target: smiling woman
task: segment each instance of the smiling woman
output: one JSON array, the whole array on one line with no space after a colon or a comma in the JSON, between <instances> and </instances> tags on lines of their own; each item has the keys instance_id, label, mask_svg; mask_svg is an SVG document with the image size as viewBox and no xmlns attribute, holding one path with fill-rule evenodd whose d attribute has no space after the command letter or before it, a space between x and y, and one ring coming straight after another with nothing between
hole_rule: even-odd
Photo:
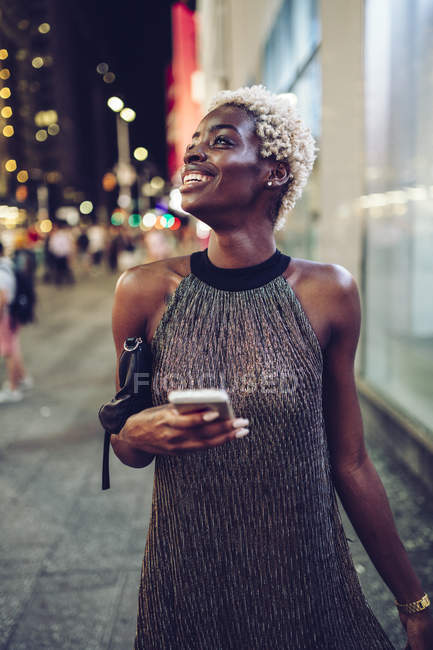
<instances>
[{"instance_id":1,"label":"smiling woman","mask_svg":"<svg viewBox=\"0 0 433 650\"><path fill-rule=\"evenodd\" d=\"M152 386L153 407L131 416L112 445L122 462L140 468L155 460L154 493L139 594L136 649L211 650L261 650L271 647L298 650L391 650L392 646L366 602L353 565L339 515L336 490L369 555L398 602L399 614L414 650L429 650L433 634L427 599L399 539L383 487L365 449L353 367L360 326L360 303L357 287L350 273L341 266L294 258L275 249L274 228L301 193L313 164L315 147L310 132L287 104L260 86L219 94L187 146L182 174L182 207L211 226L209 249L128 270L118 281L113 312L113 333L119 357L126 337L143 336L151 343L153 357ZM225 388L236 417L221 420L217 411L179 414L166 398L171 389Z\"/></svg>"}]
</instances>

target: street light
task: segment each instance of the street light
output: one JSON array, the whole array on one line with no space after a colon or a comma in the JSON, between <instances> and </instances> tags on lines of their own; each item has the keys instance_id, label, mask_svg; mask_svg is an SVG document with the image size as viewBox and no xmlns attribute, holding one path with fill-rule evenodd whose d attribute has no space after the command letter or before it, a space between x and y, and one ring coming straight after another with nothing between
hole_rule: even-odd
<instances>
[{"instance_id":1,"label":"street light","mask_svg":"<svg viewBox=\"0 0 433 650\"><path fill-rule=\"evenodd\" d=\"M130 108L126 107L120 111L120 117L125 121L129 123L135 120L136 114L134 110Z\"/></svg>"},{"instance_id":2,"label":"street light","mask_svg":"<svg viewBox=\"0 0 433 650\"><path fill-rule=\"evenodd\" d=\"M129 205L131 201L131 186L134 182L136 178L136 173L134 168L131 164L130 157L129 130L128 123L134 120L136 116L136 112L129 108L125 108L123 100L118 97L113 96L108 99L107 104L110 109L116 114L116 127L118 155L118 162L116 168L116 173L119 185L119 197L122 196L122 207L129 207L125 204L129 198Z\"/></svg>"},{"instance_id":3,"label":"street light","mask_svg":"<svg viewBox=\"0 0 433 650\"><path fill-rule=\"evenodd\" d=\"M110 109L114 112L120 112L124 107L124 102L119 97L113 96L107 100L107 104Z\"/></svg>"}]
</instances>

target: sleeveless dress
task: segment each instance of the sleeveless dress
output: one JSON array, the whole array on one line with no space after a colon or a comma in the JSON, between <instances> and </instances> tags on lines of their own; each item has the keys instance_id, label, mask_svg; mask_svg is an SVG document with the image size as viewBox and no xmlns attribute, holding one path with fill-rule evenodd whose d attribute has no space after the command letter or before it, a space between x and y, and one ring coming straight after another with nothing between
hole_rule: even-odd
<instances>
[{"instance_id":1,"label":"sleeveless dress","mask_svg":"<svg viewBox=\"0 0 433 650\"><path fill-rule=\"evenodd\" d=\"M322 353L317 337L291 286L282 275L291 259L277 250L267 261L243 269L222 269L211 264L206 251L191 254L191 270L172 295L152 341L153 358L152 395L154 405L166 403L169 390L218 387L227 389L236 416L249 418L249 435L213 448L175 456L156 455L152 506L139 592L135 650L389 650L393 648L363 596L341 523L331 475L322 408Z\"/></svg>"}]
</instances>

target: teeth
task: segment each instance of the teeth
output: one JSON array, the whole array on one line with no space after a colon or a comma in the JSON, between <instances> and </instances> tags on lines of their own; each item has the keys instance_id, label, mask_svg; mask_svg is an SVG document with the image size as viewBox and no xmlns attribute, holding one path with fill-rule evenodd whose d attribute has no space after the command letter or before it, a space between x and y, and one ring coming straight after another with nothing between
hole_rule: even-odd
<instances>
[{"instance_id":1,"label":"teeth","mask_svg":"<svg viewBox=\"0 0 433 650\"><path fill-rule=\"evenodd\" d=\"M199 173L189 173L184 176L184 184L186 184L192 182L203 182L208 180L212 177Z\"/></svg>"}]
</instances>

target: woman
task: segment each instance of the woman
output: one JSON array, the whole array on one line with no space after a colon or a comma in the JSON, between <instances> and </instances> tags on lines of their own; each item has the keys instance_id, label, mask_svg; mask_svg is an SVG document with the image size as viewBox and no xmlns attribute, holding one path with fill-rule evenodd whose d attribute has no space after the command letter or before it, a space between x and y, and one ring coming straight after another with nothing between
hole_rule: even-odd
<instances>
[{"instance_id":1,"label":"woman","mask_svg":"<svg viewBox=\"0 0 433 650\"><path fill-rule=\"evenodd\" d=\"M335 487L368 553L397 600L402 605L423 599L424 592L398 537L384 490L364 447L361 418L355 386L353 365L360 325L360 307L357 286L346 268L282 255L275 247L274 228L300 195L314 162L314 141L291 106L261 86L219 93L187 147L182 175L182 206L212 227L208 250L138 267L124 274L117 285L113 315L113 330L118 356L127 336L145 335L152 344L154 359L152 386L154 406L129 418L119 436L112 439L113 450L125 464L135 467L145 467L156 456L154 493L139 596L136 648L207 650L283 648L292 649L376 650L393 648L363 597L338 514ZM180 416L166 401L169 389L226 387L237 418L218 422L210 411ZM433 630L428 608L412 615L402 606L398 610L413 650L432 648Z\"/></svg>"}]
</instances>

